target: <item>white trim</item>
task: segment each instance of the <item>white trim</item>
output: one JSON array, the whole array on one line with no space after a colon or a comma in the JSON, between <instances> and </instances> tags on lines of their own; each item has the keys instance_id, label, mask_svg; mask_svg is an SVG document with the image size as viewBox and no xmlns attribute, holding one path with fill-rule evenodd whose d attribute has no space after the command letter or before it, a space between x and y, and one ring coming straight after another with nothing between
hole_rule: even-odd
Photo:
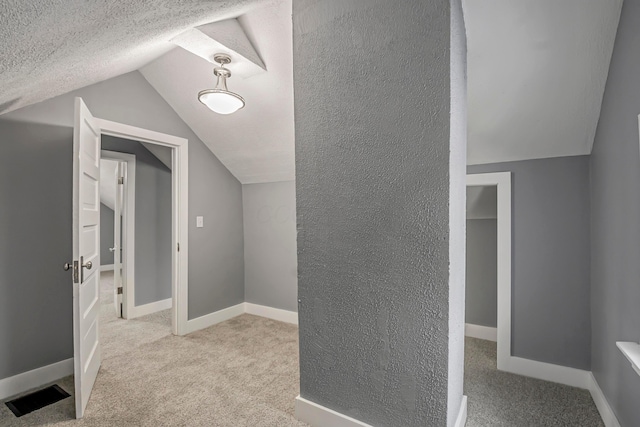
<instances>
[{"instance_id":1,"label":"white trim","mask_svg":"<svg viewBox=\"0 0 640 427\"><path fill-rule=\"evenodd\" d=\"M465 323L465 336L480 339L497 342L497 328Z\"/></svg>"},{"instance_id":2,"label":"white trim","mask_svg":"<svg viewBox=\"0 0 640 427\"><path fill-rule=\"evenodd\" d=\"M590 385L589 371L542 362L511 356L505 363L502 370L520 375L584 389L589 389Z\"/></svg>"},{"instance_id":3,"label":"white trim","mask_svg":"<svg viewBox=\"0 0 640 427\"><path fill-rule=\"evenodd\" d=\"M101 265L100 270L101 271L113 271L114 269L114 264L109 264L107 265Z\"/></svg>"},{"instance_id":4,"label":"white trim","mask_svg":"<svg viewBox=\"0 0 640 427\"><path fill-rule=\"evenodd\" d=\"M70 358L65 360L22 373L17 375L0 380L0 401L31 390L53 382L65 377L73 374L74 370L74 359Z\"/></svg>"},{"instance_id":5,"label":"white trim","mask_svg":"<svg viewBox=\"0 0 640 427\"><path fill-rule=\"evenodd\" d=\"M467 174L467 187L480 186L497 186L497 289L498 293L497 332L497 368L505 371L511 357L511 300L512 286L511 263L512 252L511 248L512 242L512 232L511 217L512 213L511 190L511 172L498 172L500 173Z\"/></svg>"},{"instance_id":6,"label":"white trim","mask_svg":"<svg viewBox=\"0 0 640 427\"><path fill-rule=\"evenodd\" d=\"M240 315L244 314L245 310L244 302L236 305L193 319L186 321L185 335L211 326L230 319Z\"/></svg>"},{"instance_id":7,"label":"white trim","mask_svg":"<svg viewBox=\"0 0 640 427\"><path fill-rule=\"evenodd\" d=\"M293 324L298 325L298 313L281 309L245 302L244 304L245 306L244 313L250 314L280 321Z\"/></svg>"},{"instance_id":8,"label":"white trim","mask_svg":"<svg viewBox=\"0 0 640 427\"><path fill-rule=\"evenodd\" d=\"M634 371L640 376L640 345L635 342L624 342L620 341L615 343L619 349L625 356L631 364Z\"/></svg>"},{"instance_id":9,"label":"white trim","mask_svg":"<svg viewBox=\"0 0 640 427\"><path fill-rule=\"evenodd\" d=\"M372 426L350 417L315 403L298 396L295 398L295 418L314 427L372 427Z\"/></svg>"},{"instance_id":10,"label":"white trim","mask_svg":"<svg viewBox=\"0 0 640 427\"><path fill-rule=\"evenodd\" d=\"M592 373L589 373L590 383L589 391L604 423L605 427L621 427L619 422L601 389Z\"/></svg>"},{"instance_id":11,"label":"white trim","mask_svg":"<svg viewBox=\"0 0 640 427\"><path fill-rule=\"evenodd\" d=\"M123 220L121 225L123 240L121 244L123 252L122 261L122 282L123 286L122 305L122 317L126 319L131 318L135 302L135 216L136 156L132 154L118 152L106 150L101 150L101 158L121 161L126 163L124 196L126 200L125 204L125 208L122 213Z\"/></svg>"},{"instance_id":12,"label":"white trim","mask_svg":"<svg viewBox=\"0 0 640 427\"><path fill-rule=\"evenodd\" d=\"M465 427L467 419L467 408L468 400L466 395L463 395L460 410L454 426L455 427Z\"/></svg>"},{"instance_id":13,"label":"white trim","mask_svg":"<svg viewBox=\"0 0 640 427\"><path fill-rule=\"evenodd\" d=\"M167 299L158 301L139 306L134 306L130 312L128 319L131 319L155 313L160 311L167 310L172 308L172 298Z\"/></svg>"},{"instance_id":14,"label":"white trim","mask_svg":"<svg viewBox=\"0 0 640 427\"><path fill-rule=\"evenodd\" d=\"M186 139L140 128L110 121L101 119L96 119L103 135L109 135L131 140L145 142L164 146L172 149L172 268L172 298L173 302L172 333L178 335L185 335L188 331L188 223L189 219L188 214L188 177L189 171L188 158L188 140ZM179 244L180 250L177 250Z\"/></svg>"}]
</instances>

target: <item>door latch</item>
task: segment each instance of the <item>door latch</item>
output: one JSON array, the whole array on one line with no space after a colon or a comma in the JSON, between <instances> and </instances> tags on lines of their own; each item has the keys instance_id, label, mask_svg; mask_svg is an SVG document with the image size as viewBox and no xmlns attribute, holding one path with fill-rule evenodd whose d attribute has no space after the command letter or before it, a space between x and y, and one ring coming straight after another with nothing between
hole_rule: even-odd
<instances>
[{"instance_id":1,"label":"door latch","mask_svg":"<svg viewBox=\"0 0 640 427\"><path fill-rule=\"evenodd\" d=\"M73 264L67 263L64 264L64 270L67 271L73 268L73 282L75 283L79 283L79 272L78 261L73 261Z\"/></svg>"}]
</instances>

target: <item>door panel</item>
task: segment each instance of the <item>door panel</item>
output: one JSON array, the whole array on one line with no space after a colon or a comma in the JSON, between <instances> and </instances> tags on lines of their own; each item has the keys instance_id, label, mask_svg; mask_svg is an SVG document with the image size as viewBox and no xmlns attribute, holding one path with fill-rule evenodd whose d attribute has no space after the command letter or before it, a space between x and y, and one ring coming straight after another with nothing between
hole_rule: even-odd
<instances>
[{"instance_id":1,"label":"door panel","mask_svg":"<svg viewBox=\"0 0 640 427\"><path fill-rule=\"evenodd\" d=\"M73 282L74 312L73 316L74 332L74 362L76 413L76 418L82 418L100 367L101 357L98 321L100 308L99 299L100 265L100 213L99 178L101 137L99 127L81 98L76 98L73 148L74 152L73 169L74 182L73 191L73 258L79 265L80 272L77 282Z\"/></svg>"}]
</instances>

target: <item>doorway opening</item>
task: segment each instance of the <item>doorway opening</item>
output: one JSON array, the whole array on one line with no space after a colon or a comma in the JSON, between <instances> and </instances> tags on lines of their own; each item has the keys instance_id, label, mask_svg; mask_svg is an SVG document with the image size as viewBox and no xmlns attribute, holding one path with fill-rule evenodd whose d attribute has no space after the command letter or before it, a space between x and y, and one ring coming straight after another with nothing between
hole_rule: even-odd
<instances>
[{"instance_id":1,"label":"doorway opening","mask_svg":"<svg viewBox=\"0 0 640 427\"><path fill-rule=\"evenodd\" d=\"M136 143L165 147L170 150L170 177L166 182L168 220L164 227L171 230L165 240L171 244L165 244L167 256L164 260L154 259L165 267L169 259L170 290L166 293L171 297L171 331L178 336L186 333L188 293L188 147L185 139L101 119L95 118L81 98L76 98L73 145L73 208L72 229L73 263L65 263L64 270L72 270L73 303L74 371L76 418L82 418L98 374L102 359L101 345L102 341L99 331L99 323L101 311L100 294L101 253L100 246L100 180L100 166L102 141L111 138L129 147ZM124 182L127 175L120 174L129 167L117 161L115 178ZM137 277L127 267L126 277L128 284ZM136 164L136 182L140 182L142 166ZM149 210L151 216L159 217L157 204ZM122 305L131 307L131 302L137 302L138 296L136 291L134 297ZM138 230L149 221L136 221ZM124 204L124 190L116 200ZM114 304L118 304L118 293L114 292ZM127 233L125 242L136 233ZM114 256L114 266L122 259ZM114 231L114 243L119 240ZM137 200L136 209L141 206ZM140 238L135 245L140 246ZM136 269L140 271L140 261ZM116 252L115 244L112 249Z\"/></svg>"},{"instance_id":2,"label":"doorway opening","mask_svg":"<svg viewBox=\"0 0 640 427\"><path fill-rule=\"evenodd\" d=\"M511 355L511 248L512 237L511 218L511 172L506 172L467 175L467 269L466 310L467 318L465 328L465 335L497 342L496 366L498 370L511 371L510 365L513 359Z\"/></svg>"}]
</instances>

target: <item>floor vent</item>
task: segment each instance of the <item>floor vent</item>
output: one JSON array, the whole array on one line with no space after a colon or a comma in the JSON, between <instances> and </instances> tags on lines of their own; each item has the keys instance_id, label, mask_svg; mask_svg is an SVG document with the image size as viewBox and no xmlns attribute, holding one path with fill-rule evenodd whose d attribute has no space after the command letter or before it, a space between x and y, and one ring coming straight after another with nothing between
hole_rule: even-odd
<instances>
[{"instance_id":1,"label":"floor vent","mask_svg":"<svg viewBox=\"0 0 640 427\"><path fill-rule=\"evenodd\" d=\"M27 414L62 400L70 396L69 394L57 385L54 385L49 387L10 401L6 402L7 407L14 413L17 418Z\"/></svg>"}]
</instances>

